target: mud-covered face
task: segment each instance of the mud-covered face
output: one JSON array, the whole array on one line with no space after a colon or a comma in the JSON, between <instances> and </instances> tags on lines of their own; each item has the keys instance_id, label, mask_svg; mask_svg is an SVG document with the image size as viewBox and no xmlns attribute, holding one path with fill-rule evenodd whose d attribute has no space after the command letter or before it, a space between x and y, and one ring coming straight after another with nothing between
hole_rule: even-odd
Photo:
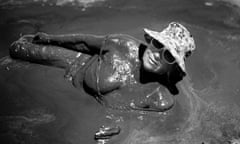
<instances>
[{"instance_id":1,"label":"mud-covered face","mask_svg":"<svg viewBox=\"0 0 240 144\"><path fill-rule=\"evenodd\" d=\"M176 62L175 59L162 43L161 43L154 39L152 39L149 44L143 55L143 65L145 69L145 70L156 73L161 74L165 73L170 70L170 69L175 62Z\"/></svg>"}]
</instances>

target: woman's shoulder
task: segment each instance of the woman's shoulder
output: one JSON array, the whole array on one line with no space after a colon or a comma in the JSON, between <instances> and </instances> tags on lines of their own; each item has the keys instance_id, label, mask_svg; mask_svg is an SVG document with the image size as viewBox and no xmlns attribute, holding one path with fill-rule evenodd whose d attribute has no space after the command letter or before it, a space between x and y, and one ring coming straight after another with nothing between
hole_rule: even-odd
<instances>
[{"instance_id":1,"label":"woman's shoulder","mask_svg":"<svg viewBox=\"0 0 240 144\"><path fill-rule=\"evenodd\" d=\"M133 60L133 59L137 61L138 63L139 59L139 53L143 47L141 47L145 44L142 41L137 39L132 36L125 34L114 34L109 36L110 43L114 45L109 45L112 46L108 49L111 49L113 51L117 51L123 54L129 58L129 59Z\"/></svg>"}]
</instances>

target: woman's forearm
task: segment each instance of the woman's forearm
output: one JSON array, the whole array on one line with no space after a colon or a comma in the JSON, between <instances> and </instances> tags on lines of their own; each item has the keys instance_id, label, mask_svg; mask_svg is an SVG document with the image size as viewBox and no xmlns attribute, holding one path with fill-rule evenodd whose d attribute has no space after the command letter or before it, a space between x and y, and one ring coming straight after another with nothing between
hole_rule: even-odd
<instances>
[{"instance_id":1,"label":"woman's forearm","mask_svg":"<svg viewBox=\"0 0 240 144\"><path fill-rule=\"evenodd\" d=\"M97 51L101 48L102 44L105 39L105 36L88 34L70 34L56 35L52 35L44 33L37 33L34 38L33 41L33 43L44 44L48 44L55 45L67 48L78 51L85 52Z\"/></svg>"}]
</instances>

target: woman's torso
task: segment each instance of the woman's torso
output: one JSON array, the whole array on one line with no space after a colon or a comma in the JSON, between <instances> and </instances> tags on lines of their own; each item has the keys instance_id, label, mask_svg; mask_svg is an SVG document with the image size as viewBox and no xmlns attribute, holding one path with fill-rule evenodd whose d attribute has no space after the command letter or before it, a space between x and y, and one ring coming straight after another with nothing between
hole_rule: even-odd
<instances>
[{"instance_id":1,"label":"woman's torso","mask_svg":"<svg viewBox=\"0 0 240 144\"><path fill-rule=\"evenodd\" d=\"M138 76L140 65L139 56L138 58L138 53L140 42L133 38L127 35L112 35L107 38L102 47L103 53L99 59L94 60L86 70L84 78L84 84L94 92L99 92L102 94L104 94L114 90L122 87L128 85L136 84L138 80Z\"/></svg>"}]
</instances>

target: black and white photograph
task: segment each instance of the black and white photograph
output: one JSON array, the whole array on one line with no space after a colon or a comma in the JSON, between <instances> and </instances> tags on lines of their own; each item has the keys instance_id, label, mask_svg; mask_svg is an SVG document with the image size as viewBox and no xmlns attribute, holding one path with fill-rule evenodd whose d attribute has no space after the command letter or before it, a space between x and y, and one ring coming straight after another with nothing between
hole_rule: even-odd
<instances>
[{"instance_id":1,"label":"black and white photograph","mask_svg":"<svg viewBox=\"0 0 240 144\"><path fill-rule=\"evenodd\" d=\"M0 144L240 144L240 0L0 0Z\"/></svg>"}]
</instances>

